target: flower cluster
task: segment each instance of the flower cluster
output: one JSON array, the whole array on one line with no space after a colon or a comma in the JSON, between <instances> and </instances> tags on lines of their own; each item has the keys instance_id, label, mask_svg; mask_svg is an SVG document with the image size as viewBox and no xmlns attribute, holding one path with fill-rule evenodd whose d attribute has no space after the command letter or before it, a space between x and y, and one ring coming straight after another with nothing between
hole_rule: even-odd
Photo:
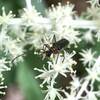
<instances>
[{"instance_id":1,"label":"flower cluster","mask_svg":"<svg viewBox=\"0 0 100 100\"><path fill-rule=\"evenodd\" d=\"M74 69L73 71L72 66L73 65L77 63L71 58L75 55L75 52L74 52L71 54L64 52L64 57L61 56L63 55L58 55L57 57L53 58L52 57L52 61L49 61L48 64L48 71L45 67L44 70L40 70L36 68L34 69L40 71L40 72L44 72L36 77L37 78L44 79L43 83L40 85L42 85L46 82L49 84L54 84L55 80L58 75L59 74L64 75L62 76L67 77L66 74L66 73L71 72L69 73L74 73Z\"/></svg>"},{"instance_id":2,"label":"flower cluster","mask_svg":"<svg viewBox=\"0 0 100 100\"><path fill-rule=\"evenodd\" d=\"M87 8L87 11L85 13L86 17L85 15L86 19L91 20L91 18L93 22L94 20L94 23L97 27L95 31L96 32L95 36L99 42L100 40L100 16L99 18L100 14L100 1L98 0L88 0L88 4L89 2L91 6ZM93 31L93 30L92 29L92 31Z\"/></svg>"},{"instance_id":3,"label":"flower cluster","mask_svg":"<svg viewBox=\"0 0 100 100\"><path fill-rule=\"evenodd\" d=\"M69 3L69 2L64 5L64 6L59 3L55 8L54 4L46 13L46 18L43 17L41 13L36 10L34 6L31 5L31 0L26 0L27 7L22 10L21 17L19 18L14 18L14 14L10 11L7 15L3 6L2 10L2 14L0 17L0 89L5 88L7 87L2 85L4 80L3 75L4 70L5 71L9 71L12 67L12 63L10 62L16 63L20 61L23 61L23 57L19 55L23 55L26 51L27 52L24 48L25 46L30 45L31 45L31 50L33 46L35 50L38 51L37 55L40 56L41 52L41 50L43 50L42 55L46 55L44 59L40 58L43 60L48 57L46 64L43 65L43 68L39 69L40 68L34 68L34 71L41 73L34 78L38 78L42 80L42 82L40 85L45 94L45 96L44 100L72 100L97 100L97 97L100 97L100 89L99 91L100 85L98 84L96 91L94 85L97 81L100 82L100 55L99 50L100 50L98 46L100 45L100 28L99 24L100 20L100 8L99 0L89 0L88 2L91 6L87 8L87 11L85 12L85 16L82 17L85 22L89 22L87 20L94 22L95 29L94 29L90 27L82 29L82 28L77 27L78 24L82 27L80 18L81 17L76 15L76 11L74 9L74 5ZM65 83L65 86L59 86L59 81L58 83L60 77L64 78L60 79L61 83L65 82L67 79L67 83ZM77 23L73 23L76 27L72 27L72 21ZM4 94L4 92L0 92L0 94ZM43 89L46 88L46 90Z\"/></svg>"},{"instance_id":4,"label":"flower cluster","mask_svg":"<svg viewBox=\"0 0 100 100\"><path fill-rule=\"evenodd\" d=\"M94 64L92 64L92 67L86 68L86 70L88 74L87 76L81 79L76 76L76 72L77 71L73 70L73 65L76 65L76 61L75 61L71 58L75 55L74 51L72 54L66 54L65 52L65 56L63 60L63 58L60 54L58 58L59 59L51 59L53 60L52 62L48 62L48 69L46 69L45 66L43 70L41 69L36 69L38 68L33 69L36 70L40 72L42 73L35 78L39 78L43 80L43 82L40 86L43 88L44 86L42 85L47 84L47 89L46 91L47 93L44 100L55 100L56 96L59 100L72 100L70 99L77 100L81 99L84 100L97 100L97 97L95 96L99 96L100 92L99 90L97 91L94 90L93 86L96 80L99 81L100 81L100 71L99 73L100 67L99 68L100 64L100 57L96 58ZM60 88L60 89L55 88L55 87L57 84L56 79L58 76L58 74L60 74L64 77L66 78L68 77L67 74L70 75L68 74L69 72L72 79L70 83L70 86L67 86L66 89L70 89L70 92L64 90ZM65 97L64 97L59 93L62 92L65 94ZM88 63L87 58L84 58L85 63L87 61ZM83 95L86 94L85 96ZM84 54L85 56L85 53Z\"/></svg>"},{"instance_id":5,"label":"flower cluster","mask_svg":"<svg viewBox=\"0 0 100 100\"><path fill-rule=\"evenodd\" d=\"M3 80L4 82L4 79L1 73L0 76L0 90L6 88L8 87L6 85L5 87ZM0 91L0 92L0 94L3 94L4 96L5 92Z\"/></svg>"},{"instance_id":6,"label":"flower cluster","mask_svg":"<svg viewBox=\"0 0 100 100\"><path fill-rule=\"evenodd\" d=\"M88 47L85 49L80 46L78 47L77 43L78 44L84 44L85 46L84 41L87 45L89 44L94 45L99 42L96 39L98 38L99 41L99 36L97 32L95 32L99 30L87 29L84 33L79 30L77 30L70 25L70 21L75 20L74 18L73 20L73 15L76 16L75 14L76 13L72 11L74 6L68 4L65 6L61 6L61 4L60 4L56 7L52 6L48 13L48 18L50 18L51 24L51 34L56 36L57 40L65 39L69 41L69 46L68 46L71 50L71 45L74 44L81 51L73 51L69 50L73 53L69 53L65 50L63 54L61 53L55 56L50 56L51 60L47 62L49 66L45 65L43 67L43 69L34 68L34 70L36 70L41 73L35 77L43 80L40 86L43 89L46 85L47 90L45 90L46 95L44 99L45 100L56 100L56 98L59 100L80 100L78 99L87 100L97 100L97 97L100 97L99 92L100 94L99 88L99 84L98 86L98 90L95 90L94 85L96 81L100 82L99 61L100 56L97 56L98 52L98 51L91 50L93 49ZM66 89L62 89L62 87L58 88L57 87L59 83L57 82L57 78L60 76L65 77L67 81L68 77L72 77L71 78L68 83L70 84L68 86L66 83ZM98 6L95 6L91 3L92 4L91 8L88 8L87 11L88 18L90 17L94 20L98 18L99 18L99 13L98 16L96 11L96 13L96 14L93 14L92 8L97 7L98 11L99 10ZM77 71L78 66L80 67L84 67L87 74L84 77L80 78L77 74L78 69ZM43 41L44 43L50 45L50 46L49 50L52 46L50 44L52 40L52 37L50 41L50 38L48 43L48 41ZM81 57L78 56L78 61L75 61L73 58L78 55L80 55ZM95 12L97 8L93 8ZM91 10L91 14L89 14L89 10ZM66 14L67 10L69 12ZM97 17L96 18L93 16L97 16ZM74 67L77 67L75 70ZM95 5L98 3L96 2L93 3L97 3ZM46 37L47 39L47 34Z\"/></svg>"}]
</instances>

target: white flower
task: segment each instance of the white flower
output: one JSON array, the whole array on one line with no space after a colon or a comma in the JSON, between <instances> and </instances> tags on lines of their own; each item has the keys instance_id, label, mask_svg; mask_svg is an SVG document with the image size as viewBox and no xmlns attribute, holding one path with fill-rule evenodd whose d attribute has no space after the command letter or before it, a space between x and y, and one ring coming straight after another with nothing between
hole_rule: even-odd
<instances>
[{"instance_id":1,"label":"white flower","mask_svg":"<svg viewBox=\"0 0 100 100\"><path fill-rule=\"evenodd\" d=\"M5 30L2 29L1 33L0 31L0 49L3 50L4 48L5 42L6 44L9 39L9 36L7 36Z\"/></svg>"},{"instance_id":2,"label":"white flower","mask_svg":"<svg viewBox=\"0 0 100 100\"><path fill-rule=\"evenodd\" d=\"M48 66L48 71L44 66L42 71L42 69L34 68L34 70L36 70L40 72L42 73L34 78L39 78L44 80L40 86L43 87L43 85L47 82L49 84L54 74L54 71L49 67L51 66Z\"/></svg>"},{"instance_id":3,"label":"white flower","mask_svg":"<svg viewBox=\"0 0 100 100\"><path fill-rule=\"evenodd\" d=\"M56 57L51 59L52 61L53 62L49 61L48 62L48 71L47 69L43 67L45 69L42 70L37 68L33 69L36 70L40 72L41 72L41 74L35 77L38 78L43 79L44 80L41 85L42 87L44 83L45 85L46 81L49 85L50 83L53 84L55 83L55 80L58 75L59 74L64 75L62 76L66 77L66 73L69 72L74 73L73 68L72 70L72 65L77 63L71 58L75 55L75 52L74 52L70 54L65 52L64 55L64 56L63 58L60 54L57 59Z\"/></svg>"},{"instance_id":4,"label":"white flower","mask_svg":"<svg viewBox=\"0 0 100 100\"><path fill-rule=\"evenodd\" d=\"M88 1L91 5L92 6L100 6L100 1L98 0L88 0L87 3Z\"/></svg>"},{"instance_id":5,"label":"white flower","mask_svg":"<svg viewBox=\"0 0 100 100\"><path fill-rule=\"evenodd\" d=\"M0 16L0 24L7 24L10 20L10 19L14 17L14 15L13 15L11 10L8 14L7 16L5 10L5 9L6 8L2 7L2 16Z\"/></svg>"},{"instance_id":6,"label":"white flower","mask_svg":"<svg viewBox=\"0 0 100 100\"><path fill-rule=\"evenodd\" d=\"M53 7L55 6L53 4L51 10L50 8L48 14L47 12L48 17L56 22L57 22L65 18L65 19L69 20L73 19L73 16L75 12L73 10L74 6L68 2L65 6L63 6L59 3L57 7ZM66 14L66 12L67 12L67 13Z\"/></svg>"},{"instance_id":7,"label":"white flower","mask_svg":"<svg viewBox=\"0 0 100 100\"><path fill-rule=\"evenodd\" d=\"M2 58L1 60L0 58L0 73L4 71L7 71L11 69L5 64L9 63L10 62L6 61L6 58Z\"/></svg>"},{"instance_id":8,"label":"white flower","mask_svg":"<svg viewBox=\"0 0 100 100\"><path fill-rule=\"evenodd\" d=\"M27 34L28 38L26 39L27 43L28 44L32 44L34 47L39 49L42 48L42 44L44 43L41 43L41 39L43 34L35 32L36 33ZM29 35L30 35L30 36L29 37Z\"/></svg>"},{"instance_id":9,"label":"white flower","mask_svg":"<svg viewBox=\"0 0 100 100\"><path fill-rule=\"evenodd\" d=\"M71 76L73 80L69 83L71 84L71 89L75 89L73 90L79 89L79 88L81 85L79 78L74 75L71 75Z\"/></svg>"},{"instance_id":10,"label":"white flower","mask_svg":"<svg viewBox=\"0 0 100 100\"><path fill-rule=\"evenodd\" d=\"M23 54L23 50L24 52L23 47L23 46L22 42L18 39L13 40L12 38L14 37L9 36L7 33L7 27L6 26L2 26L1 28L0 37L0 47L1 51L2 51L6 54L4 55L9 55L9 58L12 59L13 59L19 55ZM20 57L16 60L21 59L19 60L23 59Z\"/></svg>"},{"instance_id":11,"label":"white flower","mask_svg":"<svg viewBox=\"0 0 100 100\"><path fill-rule=\"evenodd\" d=\"M1 89L7 88L7 86L5 86L3 81L4 81L3 75L1 73L0 75L0 94L3 94L4 96L5 92L1 91Z\"/></svg>"},{"instance_id":12,"label":"white flower","mask_svg":"<svg viewBox=\"0 0 100 100\"><path fill-rule=\"evenodd\" d=\"M21 46L20 43L17 43L20 41L16 40L11 40L11 39L5 43L5 48L4 52L7 54L9 54L11 60L13 60L14 58L16 62L20 61L23 61L23 57L18 55L21 55L22 55L24 51L23 48L22 44ZM20 56L16 59L15 58L18 56Z\"/></svg>"},{"instance_id":13,"label":"white flower","mask_svg":"<svg viewBox=\"0 0 100 100\"><path fill-rule=\"evenodd\" d=\"M10 61L6 61L6 58L2 58L1 60L0 58L0 75L3 71L7 71L11 69L12 68L9 68L6 64L10 63L8 62Z\"/></svg>"},{"instance_id":14,"label":"white flower","mask_svg":"<svg viewBox=\"0 0 100 100\"><path fill-rule=\"evenodd\" d=\"M59 100L63 100L63 98L59 92L60 91L62 90L58 89L57 89L52 86L47 86L48 90L47 88L47 93L44 99L45 100L55 100L56 96Z\"/></svg>"},{"instance_id":15,"label":"white flower","mask_svg":"<svg viewBox=\"0 0 100 100\"><path fill-rule=\"evenodd\" d=\"M71 89L71 92L69 93L65 91L63 91L66 97L67 98L62 99L65 100L79 100L77 99L76 98L76 91L75 91Z\"/></svg>"},{"instance_id":16,"label":"white flower","mask_svg":"<svg viewBox=\"0 0 100 100\"><path fill-rule=\"evenodd\" d=\"M36 33L34 33L32 42L36 48L48 50L48 48L45 48L44 45L45 44L49 45L51 47L54 42L53 37L55 36L52 34L46 34L40 33L42 34Z\"/></svg>"},{"instance_id":17,"label":"white flower","mask_svg":"<svg viewBox=\"0 0 100 100\"><path fill-rule=\"evenodd\" d=\"M49 49L48 47L52 47L53 46L53 43L58 42L56 41L56 37L54 36L54 34L44 34L43 36L40 37L40 39L41 41L40 41L40 45L39 46L40 46L40 48L44 49L45 51ZM45 46L45 44L48 45L48 47ZM55 38L54 37L55 37Z\"/></svg>"},{"instance_id":18,"label":"white flower","mask_svg":"<svg viewBox=\"0 0 100 100\"><path fill-rule=\"evenodd\" d=\"M88 43L93 43L94 45L93 35L91 30L87 31L87 32L83 34L83 39Z\"/></svg>"},{"instance_id":19,"label":"white flower","mask_svg":"<svg viewBox=\"0 0 100 100\"><path fill-rule=\"evenodd\" d=\"M38 13L37 11L34 6L33 6L31 10L26 8L24 8L24 10L22 14L21 13L21 18L22 16L23 20L26 20L28 24L28 25L33 22L35 23L41 19L39 11Z\"/></svg>"},{"instance_id":20,"label":"white flower","mask_svg":"<svg viewBox=\"0 0 100 100\"><path fill-rule=\"evenodd\" d=\"M92 91L86 91L87 93L87 95L85 99L83 100L98 100L97 97L98 96L100 96L100 91L96 91L90 90Z\"/></svg>"},{"instance_id":21,"label":"white flower","mask_svg":"<svg viewBox=\"0 0 100 100\"><path fill-rule=\"evenodd\" d=\"M96 53L97 52L93 52L93 54L91 49L86 49L88 50L82 50L82 52L80 52L80 55L83 57L79 60L83 61L84 66L85 65L88 64L89 67L94 64L95 59L94 56Z\"/></svg>"},{"instance_id":22,"label":"white flower","mask_svg":"<svg viewBox=\"0 0 100 100\"><path fill-rule=\"evenodd\" d=\"M69 44L75 44L75 47L77 42L78 44L81 40L79 37L80 33L72 28L70 27L63 27L59 25L57 28L56 32L55 30L55 35L57 36L57 40L58 38L59 40L63 38L68 40L69 42Z\"/></svg>"},{"instance_id":23,"label":"white flower","mask_svg":"<svg viewBox=\"0 0 100 100\"><path fill-rule=\"evenodd\" d=\"M55 40L54 39L54 35L53 34L49 35L50 34L44 34L44 37L42 39L43 44L47 44L51 46L49 47L53 46L51 45ZM55 38L56 38L56 37L55 36Z\"/></svg>"},{"instance_id":24,"label":"white flower","mask_svg":"<svg viewBox=\"0 0 100 100\"><path fill-rule=\"evenodd\" d=\"M92 83L95 83L93 82L100 77L98 77L98 73L96 73L96 71L92 69L88 68L86 68L86 69L88 73L87 79L88 77L88 79L92 79ZM99 78L99 80L100 80L100 79Z\"/></svg>"},{"instance_id":25,"label":"white flower","mask_svg":"<svg viewBox=\"0 0 100 100\"><path fill-rule=\"evenodd\" d=\"M42 33L44 30L48 30L48 28L47 25L42 24L41 22L43 22L44 21L44 18L41 15L40 12L39 12L35 9L35 6L32 6L31 0L26 0L26 5L28 6L26 8L24 8L24 11L21 13L22 20L23 22L26 26L31 26L33 28L34 32L39 32L39 33ZM42 24L42 25L41 24Z\"/></svg>"},{"instance_id":26,"label":"white flower","mask_svg":"<svg viewBox=\"0 0 100 100\"><path fill-rule=\"evenodd\" d=\"M99 18L100 14L100 7L95 6L97 7L93 6L87 9L87 11L86 15L88 15L85 17L88 17L86 18L91 20L92 18L94 25L95 27L96 25L96 29L100 29L100 16ZM90 26L91 26L91 25L90 24Z\"/></svg>"},{"instance_id":27,"label":"white flower","mask_svg":"<svg viewBox=\"0 0 100 100\"><path fill-rule=\"evenodd\" d=\"M72 68L72 65L77 63L71 58L75 55L75 52L72 52L71 54L64 52L64 57L61 55L60 55L56 58L57 57L53 58L52 57L52 62L48 62L51 67L52 67L56 74L60 74L66 77L66 73L69 72L73 73L74 72Z\"/></svg>"},{"instance_id":28,"label":"white flower","mask_svg":"<svg viewBox=\"0 0 100 100\"><path fill-rule=\"evenodd\" d=\"M74 13L73 8L74 6L68 3L66 4L68 5L63 6L62 7L60 3L57 7L52 6L52 9L49 10L48 15L51 20L52 28L53 29L52 34L53 32L56 36L58 41L59 40L63 38L67 39L68 40L70 44L75 44L76 46L76 43L80 42L80 38L78 37L80 34L78 31L74 30L71 26L71 24L70 24L73 19L73 15L75 15L75 11Z\"/></svg>"},{"instance_id":29,"label":"white flower","mask_svg":"<svg viewBox=\"0 0 100 100\"><path fill-rule=\"evenodd\" d=\"M95 80L100 81L100 56L96 59L95 63L92 68L86 68L86 69L88 73L88 74L87 78L92 80L92 82L93 84Z\"/></svg>"},{"instance_id":30,"label":"white flower","mask_svg":"<svg viewBox=\"0 0 100 100\"><path fill-rule=\"evenodd\" d=\"M86 15L87 13L87 18L92 18L93 20L97 20L98 21L99 18L100 20L99 15L100 17L100 8L96 6L97 7L93 6L89 8L87 8L87 12ZM99 22L97 22L97 23L98 23Z\"/></svg>"},{"instance_id":31,"label":"white flower","mask_svg":"<svg viewBox=\"0 0 100 100\"><path fill-rule=\"evenodd\" d=\"M27 37L26 29L27 31L27 27L24 27L19 24L15 25L17 24L13 25L10 25L9 29L7 29L11 31L9 32L8 30L8 34L11 38L16 39L18 38L19 39L23 41L24 40L25 40L26 35Z\"/></svg>"},{"instance_id":32,"label":"white flower","mask_svg":"<svg viewBox=\"0 0 100 100\"><path fill-rule=\"evenodd\" d=\"M97 100L97 96L98 98L100 95L100 90L96 90L95 92L93 85L94 84L90 85L90 90L86 89L86 91L85 89L86 95L83 100ZM90 82L90 84L91 84L91 83Z\"/></svg>"},{"instance_id":33,"label":"white flower","mask_svg":"<svg viewBox=\"0 0 100 100\"><path fill-rule=\"evenodd\" d=\"M100 68L99 65L100 67L100 55L95 61L94 67L92 68Z\"/></svg>"}]
</instances>

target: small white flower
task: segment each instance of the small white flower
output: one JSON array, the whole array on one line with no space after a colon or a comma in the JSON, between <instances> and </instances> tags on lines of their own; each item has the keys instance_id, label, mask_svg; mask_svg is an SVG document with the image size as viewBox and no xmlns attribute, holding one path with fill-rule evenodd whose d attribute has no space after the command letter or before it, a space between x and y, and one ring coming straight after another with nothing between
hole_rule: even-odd
<instances>
[{"instance_id":1,"label":"small white flower","mask_svg":"<svg viewBox=\"0 0 100 100\"><path fill-rule=\"evenodd\" d=\"M27 1L27 8L24 8L24 11L21 13L22 20L23 22L26 26L31 26L33 28L34 32L37 32L40 35L40 33L43 33L44 32L44 30L48 30L48 28L47 25L45 25L40 22L45 21L43 20L44 18L41 15L40 12L39 12L35 9L35 6L33 6L30 4L30 0L26 0ZM42 25L41 24L42 24ZM33 32L32 32L33 33ZM36 40L36 39L35 39Z\"/></svg>"},{"instance_id":2,"label":"small white flower","mask_svg":"<svg viewBox=\"0 0 100 100\"><path fill-rule=\"evenodd\" d=\"M44 83L45 85L46 81L47 83L51 83L54 84L55 82L55 80L58 75L59 74L64 75L62 76L66 77L66 73L69 72L74 73L73 68L72 70L72 65L77 63L71 58L75 55L75 52L74 52L70 54L65 52L64 55L64 57L61 56L63 55L59 55L57 59L56 57L51 59L52 61L53 62L49 61L48 62L48 71L47 69L43 67L45 69L42 70L37 68L33 69L36 70L40 72L41 72L41 74L35 77L38 78L43 79L44 80L41 85L42 87Z\"/></svg>"},{"instance_id":3,"label":"small white flower","mask_svg":"<svg viewBox=\"0 0 100 100\"><path fill-rule=\"evenodd\" d=\"M83 39L88 43L93 43L94 45L93 35L91 30L87 31L87 32L83 34Z\"/></svg>"},{"instance_id":4,"label":"small white flower","mask_svg":"<svg viewBox=\"0 0 100 100\"><path fill-rule=\"evenodd\" d=\"M64 27L60 26L56 28L58 29L55 31L55 35L57 36L57 40L58 38L59 40L63 38L68 40L69 42L69 44L75 44L75 47L77 42L78 44L81 40L79 37L80 33L72 28L70 27Z\"/></svg>"},{"instance_id":5,"label":"small white flower","mask_svg":"<svg viewBox=\"0 0 100 100\"><path fill-rule=\"evenodd\" d=\"M6 61L6 58L2 58L1 60L0 58L0 73L4 71L7 71L11 69L5 64L9 63L10 62Z\"/></svg>"},{"instance_id":6,"label":"small white flower","mask_svg":"<svg viewBox=\"0 0 100 100\"><path fill-rule=\"evenodd\" d=\"M100 1L98 0L88 0L87 3L88 1L91 5L92 6L100 6Z\"/></svg>"},{"instance_id":7,"label":"small white flower","mask_svg":"<svg viewBox=\"0 0 100 100\"><path fill-rule=\"evenodd\" d=\"M87 70L88 74L87 78L92 80L92 82L93 84L95 80L98 79L98 73L95 73L97 72L92 69L88 68L85 69Z\"/></svg>"},{"instance_id":8,"label":"small white flower","mask_svg":"<svg viewBox=\"0 0 100 100\"><path fill-rule=\"evenodd\" d=\"M63 91L66 97L67 98L62 99L65 100L79 100L77 99L76 98L76 91L75 91L71 89L71 92L69 93L65 91Z\"/></svg>"},{"instance_id":9,"label":"small white flower","mask_svg":"<svg viewBox=\"0 0 100 100\"><path fill-rule=\"evenodd\" d=\"M44 34L44 36L41 41L41 42L44 44L42 45L47 44L51 47L53 42L57 41L55 40L54 39L54 35L53 34L49 35L50 34Z\"/></svg>"},{"instance_id":10,"label":"small white flower","mask_svg":"<svg viewBox=\"0 0 100 100\"><path fill-rule=\"evenodd\" d=\"M49 64L53 69L55 72L55 73L60 74L66 77L66 73L69 72L73 73L74 72L72 68L72 65L77 63L71 58L75 55L75 52L72 52L71 54L64 52L64 57L61 55L60 55L56 58L57 57L53 58L52 57L52 62L49 62Z\"/></svg>"},{"instance_id":11,"label":"small white flower","mask_svg":"<svg viewBox=\"0 0 100 100\"><path fill-rule=\"evenodd\" d=\"M49 18L57 23L59 21L65 18L65 19L69 20L73 19L73 16L75 12L73 10L74 6L68 2L65 6L63 6L59 3L57 7L53 7L55 6L53 4L51 9L49 9L49 12L47 14ZM67 13L66 14L66 12L67 12Z\"/></svg>"},{"instance_id":12,"label":"small white flower","mask_svg":"<svg viewBox=\"0 0 100 100\"><path fill-rule=\"evenodd\" d=\"M51 66L48 66L48 71L44 66L42 71L42 69L34 68L34 70L36 70L40 72L42 73L34 78L39 78L44 80L40 86L43 87L43 85L47 82L49 84L54 74L54 71L49 67Z\"/></svg>"},{"instance_id":13,"label":"small white flower","mask_svg":"<svg viewBox=\"0 0 100 100\"><path fill-rule=\"evenodd\" d=\"M95 91L91 90L93 91L89 91L88 90L87 95L85 99L86 100L98 100L97 97L99 94L100 96L100 91Z\"/></svg>"},{"instance_id":14,"label":"small white flower","mask_svg":"<svg viewBox=\"0 0 100 100\"><path fill-rule=\"evenodd\" d=\"M94 67L92 68L100 68L99 65L100 67L100 55L95 61Z\"/></svg>"},{"instance_id":15,"label":"small white flower","mask_svg":"<svg viewBox=\"0 0 100 100\"><path fill-rule=\"evenodd\" d=\"M11 10L8 14L7 16L5 10L5 9L6 8L2 7L2 16L0 16L0 24L7 24L10 20L10 19L14 17L14 15L13 15Z\"/></svg>"},{"instance_id":16,"label":"small white flower","mask_svg":"<svg viewBox=\"0 0 100 100\"><path fill-rule=\"evenodd\" d=\"M1 89L7 88L7 86L5 86L3 81L4 81L3 75L0 73L0 95L1 94L5 95L5 92L1 91Z\"/></svg>"},{"instance_id":17,"label":"small white flower","mask_svg":"<svg viewBox=\"0 0 100 100\"><path fill-rule=\"evenodd\" d=\"M86 68L86 69L88 73L88 74L87 78L92 80L92 82L93 84L95 80L100 81L100 56L96 59L95 63L92 68Z\"/></svg>"},{"instance_id":18,"label":"small white flower","mask_svg":"<svg viewBox=\"0 0 100 100\"><path fill-rule=\"evenodd\" d=\"M69 83L71 84L71 89L75 89L73 90L79 89L79 88L81 85L79 78L74 75L71 75L73 80Z\"/></svg>"},{"instance_id":19,"label":"small white flower","mask_svg":"<svg viewBox=\"0 0 100 100\"><path fill-rule=\"evenodd\" d=\"M40 20L41 16L40 18L40 13L38 12L37 11L34 6L33 6L31 10L30 9L24 8L24 10L22 14L21 13L21 17L22 17L24 21L25 19L28 23L29 24L33 22L35 23Z\"/></svg>"},{"instance_id":20,"label":"small white flower","mask_svg":"<svg viewBox=\"0 0 100 100\"><path fill-rule=\"evenodd\" d=\"M23 54L24 50L23 51L23 46L20 45L20 43L18 43L18 40L11 40L11 39L5 43L5 50L4 51L5 53L10 55L10 59L12 60L17 57L18 56ZM16 63L18 61L23 61L23 57L21 56L16 59L15 59Z\"/></svg>"},{"instance_id":21,"label":"small white flower","mask_svg":"<svg viewBox=\"0 0 100 100\"><path fill-rule=\"evenodd\" d=\"M47 93L44 99L45 100L55 100L56 96L59 100L63 100L63 98L59 92L60 91L62 90L58 89L57 89L52 86L47 86L48 90L47 88Z\"/></svg>"},{"instance_id":22,"label":"small white flower","mask_svg":"<svg viewBox=\"0 0 100 100\"><path fill-rule=\"evenodd\" d=\"M94 64L95 59L94 56L96 53L97 52L92 52L92 50L90 49L86 49L88 50L82 50L82 52L80 52L80 53L83 58L82 58L79 60L83 61L84 66L85 65L88 64L89 67Z\"/></svg>"},{"instance_id":23,"label":"small white flower","mask_svg":"<svg viewBox=\"0 0 100 100\"><path fill-rule=\"evenodd\" d=\"M67 5L63 6L62 7L60 3L57 7L52 6L52 9L50 9L48 15L51 20L51 22L53 25L52 24L53 28L52 26L53 30L53 32L56 36L58 41L59 40L63 38L67 39L68 40L70 44L75 44L76 46L76 43L80 42L80 38L78 37L80 34L80 33L72 28L71 29L70 23L73 19L73 15L75 15L75 11L74 13L73 8L75 7L68 2Z\"/></svg>"},{"instance_id":24,"label":"small white flower","mask_svg":"<svg viewBox=\"0 0 100 100\"><path fill-rule=\"evenodd\" d=\"M32 44L35 48L39 49L43 47L43 45L42 47L43 43L41 43L41 39L43 34L35 32L36 33L31 33L31 35L32 36L28 37L27 42L28 44ZM27 36L28 36L28 35L27 34Z\"/></svg>"},{"instance_id":25,"label":"small white flower","mask_svg":"<svg viewBox=\"0 0 100 100\"><path fill-rule=\"evenodd\" d=\"M85 91L87 95L86 95L84 99L87 100L96 100L98 99L96 98L100 96L100 90L96 90L95 92L93 85L91 85L90 90L87 90Z\"/></svg>"},{"instance_id":26,"label":"small white flower","mask_svg":"<svg viewBox=\"0 0 100 100\"><path fill-rule=\"evenodd\" d=\"M92 18L93 20L97 20L97 24L98 23L98 19L100 19L99 17L100 15L100 8L96 6L97 7L93 6L89 8L87 8L87 11L86 15L87 13L87 18L90 18L88 19Z\"/></svg>"},{"instance_id":27,"label":"small white flower","mask_svg":"<svg viewBox=\"0 0 100 100\"><path fill-rule=\"evenodd\" d=\"M3 50L4 48L5 43L8 43L6 42L10 39L9 38L6 34L4 30L3 29L0 33L0 49Z\"/></svg>"},{"instance_id":28,"label":"small white flower","mask_svg":"<svg viewBox=\"0 0 100 100\"><path fill-rule=\"evenodd\" d=\"M36 48L48 50L47 46L45 49L44 44L45 44L49 45L51 47L53 43L53 35L49 34L51 35L47 34L44 34L40 33L42 34L36 33L34 33L32 42Z\"/></svg>"}]
</instances>

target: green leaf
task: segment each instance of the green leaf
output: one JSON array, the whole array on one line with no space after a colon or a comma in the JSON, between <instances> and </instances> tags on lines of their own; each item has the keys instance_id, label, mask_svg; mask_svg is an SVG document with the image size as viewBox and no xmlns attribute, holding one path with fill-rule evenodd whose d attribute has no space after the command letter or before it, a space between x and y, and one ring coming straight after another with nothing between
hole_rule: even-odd
<instances>
[{"instance_id":1,"label":"green leaf","mask_svg":"<svg viewBox=\"0 0 100 100\"><path fill-rule=\"evenodd\" d=\"M26 100L43 100L43 97L38 83L33 77L33 73L28 69L27 64L23 63L20 63L18 67L17 74L17 80L21 89L22 89L23 94L24 93Z\"/></svg>"}]
</instances>

